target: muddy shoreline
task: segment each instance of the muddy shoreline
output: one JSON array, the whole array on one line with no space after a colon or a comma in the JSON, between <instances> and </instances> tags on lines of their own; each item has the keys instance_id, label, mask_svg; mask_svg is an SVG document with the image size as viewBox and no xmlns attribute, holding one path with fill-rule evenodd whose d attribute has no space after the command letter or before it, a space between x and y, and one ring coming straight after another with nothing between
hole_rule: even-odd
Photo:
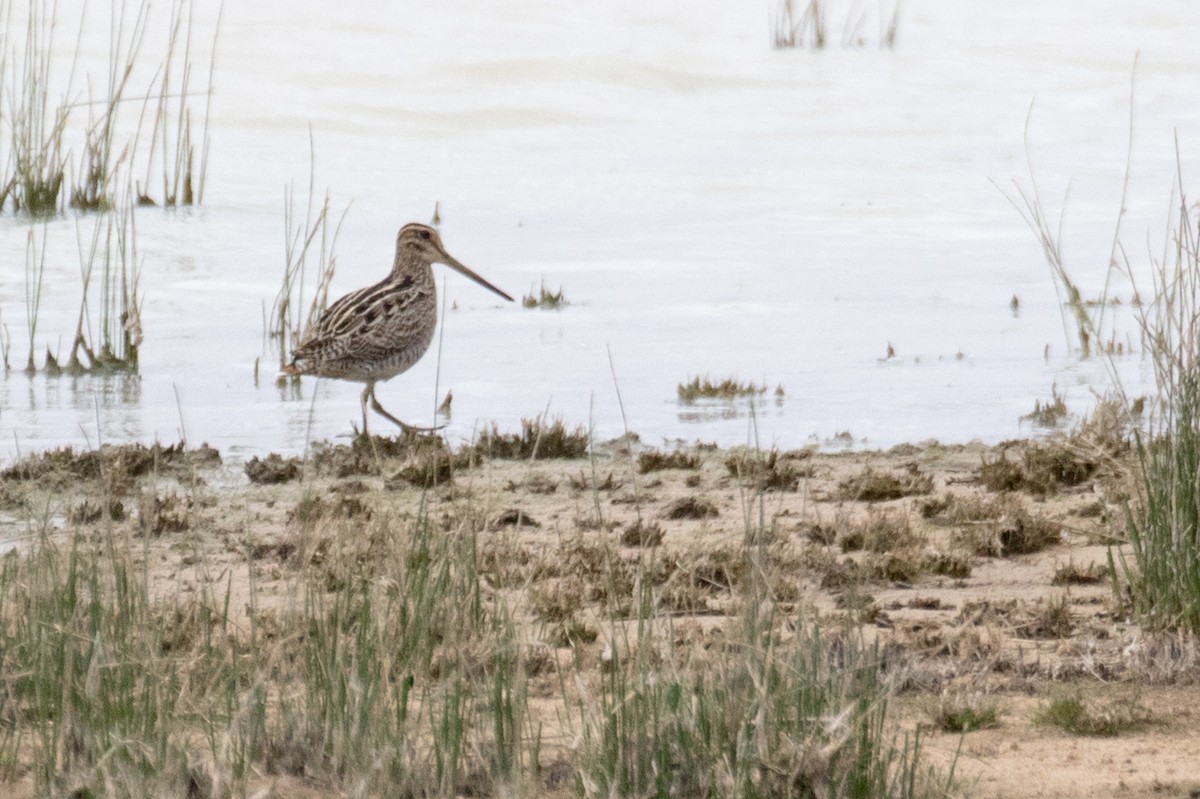
<instances>
[{"instance_id":1,"label":"muddy shoreline","mask_svg":"<svg viewBox=\"0 0 1200 799\"><path fill-rule=\"evenodd\" d=\"M615 618L631 618L630 598L638 580L652 580L656 607L680 647L718 652L738 611L748 548L756 548L783 616L802 612L824 624L854 626L895 661L895 719L904 728L922 727L930 760L954 766L972 796L1184 796L1199 787L1200 651L1189 640L1143 631L1129 618L1109 556L1121 552L1123 503L1129 495L1127 449L1114 431L1097 424L1072 435L997 445L905 445L882 452L757 451L697 445L664 451L630 438L589 447L581 430L545 428L492 436L453 452L437 437L360 440L353 445L318 444L308 458L269 457L233 464L206 447L132 447L34 455L2 471L3 532L21 551L77 538L123 540L147 575L151 600L176 603L220 594L239 619L285 613L298 599L298 575L319 573L332 594L347 586L350 574L386 581L387 531L425 514L450 535L468 525L477 537L474 551L486 601L504 601L520 622L522 639L548 658L528 689L549 730L560 712L562 671L602 669ZM1097 714L1126 715L1130 723L1113 734L1073 734L1044 720L1047 704L1064 695L1077 696ZM287 773L263 779L277 795L341 796L329 785ZM26 775L9 786L20 795L33 795ZM547 781L540 794L571 795L564 787ZM955 729L959 717L976 718L981 729ZM571 749L566 732L543 751Z\"/></svg>"}]
</instances>

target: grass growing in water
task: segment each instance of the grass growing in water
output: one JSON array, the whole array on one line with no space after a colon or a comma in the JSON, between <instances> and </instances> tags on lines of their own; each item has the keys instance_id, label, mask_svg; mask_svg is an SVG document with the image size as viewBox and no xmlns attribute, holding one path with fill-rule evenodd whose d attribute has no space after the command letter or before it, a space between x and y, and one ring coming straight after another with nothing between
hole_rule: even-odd
<instances>
[{"instance_id":1,"label":"grass growing in water","mask_svg":"<svg viewBox=\"0 0 1200 799\"><path fill-rule=\"evenodd\" d=\"M677 386L677 395L680 402L693 403L700 400L711 399L729 400L760 397L766 393L767 388L751 382L743 382L731 377L715 382L708 376L697 376Z\"/></svg>"},{"instance_id":2,"label":"grass growing in water","mask_svg":"<svg viewBox=\"0 0 1200 799\"><path fill-rule=\"evenodd\" d=\"M830 30L829 19L831 12L829 0L779 0L772 21L772 43L776 49L801 48L815 50L825 49L830 43ZM887 3L879 3L875 14L862 4L853 3L845 15L840 41L842 47L859 48L867 46L870 38L865 31L874 20L878 28L876 40L880 49L894 49L899 26L900 12L900 0Z\"/></svg>"},{"instance_id":3,"label":"grass growing in water","mask_svg":"<svg viewBox=\"0 0 1200 799\"><path fill-rule=\"evenodd\" d=\"M67 368L70 372L99 371L137 371L139 347L142 343L141 300L139 296L141 264L137 248L135 214L131 204L124 204L119 208L96 218L90 244L80 243L80 253L83 293L76 331ZM99 311L96 331L89 331L89 295L98 262L100 266L99 283Z\"/></svg>"},{"instance_id":4,"label":"grass growing in water","mask_svg":"<svg viewBox=\"0 0 1200 799\"><path fill-rule=\"evenodd\" d=\"M132 9L128 3L112 4L107 22L110 33L107 69L101 80L86 74L86 101L75 100L75 83L85 27L94 26L83 9L79 13L79 35L68 67L56 53L55 32L64 26L56 0L33 0L24 13L24 37L9 38L14 10L8 2L0 2L0 19L6 21L0 35L0 84L7 106L0 110L0 122L7 123L10 153L0 174L0 209L11 200L13 209L33 216L56 213L66 205L83 210L105 210L114 206L113 187L132 180L133 170L144 162L147 188L156 166L161 166L163 205L189 205L201 202L209 152L208 126L220 10L214 29L199 155L192 134L195 15L194 0L173 0L169 7L165 50L143 96L130 96L130 83L138 81L145 61L142 56L151 8L150 0L142 0ZM144 105L135 127L121 123L121 108L138 99ZM78 166L67 173L69 153L79 152ZM139 204L154 204L139 187ZM62 93L59 102L51 102L54 92ZM138 147L145 137L149 142L147 149ZM78 118L86 107L86 122ZM103 88L93 95L94 84Z\"/></svg>"},{"instance_id":5,"label":"grass growing in water","mask_svg":"<svg viewBox=\"0 0 1200 799\"><path fill-rule=\"evenodd\" d=\"M536 296L532 291L522 297L522 306L529 309L558 310L567 305L562 288L555 292L547 289L543 279Z\"/></svg>"},{"instance_id":6,"label":"grass growing in water","mask_svg":"<svg viewBox=\"0 0 1200 799\"><path fill-rule=\"evenodd\" d=\"M315 152L310 152L310 175L303 221L296 218L295 188L286 188L284 198L285 262L281 286L265 324L266 337L278 345L280 370L290 362L291 356L303 340L303 336L328 305L328 293L336 268L335 243L350 206L343 211L335 226L331 226L331 207L328 192L319 208L314 209L315 191ZM302 317L299 309L303 308L308 294L305 284L312 280L308 273L314 254L316 263L315 286L309 299L307 315ZM288 378L280 374L278 382L286 382Z\"/></svg>"}]
</instances>

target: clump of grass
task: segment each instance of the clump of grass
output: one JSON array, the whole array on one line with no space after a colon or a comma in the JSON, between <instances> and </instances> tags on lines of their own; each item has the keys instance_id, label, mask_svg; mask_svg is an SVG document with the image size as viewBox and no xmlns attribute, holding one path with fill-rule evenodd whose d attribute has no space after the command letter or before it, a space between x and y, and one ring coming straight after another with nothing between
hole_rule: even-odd
<instances>
[{"instance_id":1,"label":"clump of grass","mask_svg":"<svg viewBox=\"0 0 1200 799\"><path fill-rule=\"evenodd\" d=\"M1101 702L1085 700L1081 692L1055 698L1046 703L1034 716L1035 723L1059 728L1072 735L1111 737L1145 728L1152 720L1151 714L1134 699L1120 697Z\"/></svg>"},{"instance_id":2,"label":"clump of grass","mask_svg":"<svg viewBox=\"0 0 1200 799\"><path fill-rule=\"evenodd\" d=\"M888 501L908 496L930 493L933 487L932 477L923 473L913 463L903 474L893 474L876 471L869 466L865 467L862 472L839 483L839 494L843 499L870 502Z\"/></svg>"},{"instance_id":3,"label":"clump of grass","mask_svg":"<svg viewBox=\"0 0 1200 799\"><path fill-rule=\"evenodd\" d=\"M393 437L359 435L348 445L317 442L312 447L312 463L317 473L342 478L360 475L386 476L390 482L402 481L421 487L427 487L451 481L456 470L472 468L478 461L478 454L471 447L452 452L441 436L414 431L405 431Z\"/></svg>"},{"instance_id":4,"label":"clump of grass","mask_svg":"<svg viewBox=\"0 0 1200 799\"><path fill-rule=\"evenodd\" d=\"M24 36L13 40L0 61L0 78L9 90L5 117L10 131L10 153L0 177L0 209L11 200L14 209L32 216L54 214L67 205L84 211L105 211L120 206L112 188L123 182L133 183L132 171L144 161L147 187L155 167L161 164L164 205L189 205L201 202L209 152L208 126L219 18L211 51L199 153L192 132L194 92L190 83L198 70L194 62L193 3L183 0L170 3L164 54L144 97L131 97L129 84L142 60L150 10L145 2L130 15L125 4L113 5L108 22L110 33L107 73L102 77L87 75L86 101L51 103L50 90L61 89L64 98L73 97L78 52L67 69L56 56L55 32L65 26L56 3L43 1L29 4ZM120 123L121 109L134 99L142 100L142 112L132 133L119 139L130 126ZM70 152L80 153L77 167L66 175ZM155 203L138 187L136 205ZM87 122L74 122L80 108L87 108ZM73 144L68 138L81 131L82 141ZM79 27L92 23L80 12Z\"/></svg>"},{"instance_id":5,"label":"clump of grass","mask_svg":"<svg viewBox=\"0 0 1200 799\"><path fill-rule=\"evenodd\" d=\"M1139 307L1139 320L1144 344L1151 354L1157 388L1149 420L1132 428L1136 465L1135 498L1127 506L1130 563L1124 553L1110 553L1110 567L1115 575L1118 564L1132 596L1134 610L1147 626L1200 632L1200 540L1195 531L1200 528L1200 427L1200 331L1193 321L1200 313L1200 226L1184 193L1182 173L1177 173L1177 204L1173 213L1173 225L1163 256L1152 264L1153 300ZM1141 400L1124 400L1125 418L1133 418Z\"/></svg>"},{"instance_id":6,"label":"clump of grass","mask_svg":"<svg viewBox=\"0 0 1200 799\"><path fill-rule=\"evenodd\" d=\"M724 400L728 401L744 398L753 398L763 396L767 390L766 386L756 384L752 382L744 382L731 377L715 382L707 376L701 377L697 376L677 386L677 395L680 402L688 404L703 400Z\"/></svg>"},{"instance_id":7,"label":"clump of grass","mask_svg":"<svg viewBox=\"0 0 1200 799\"><path fill-rule=\"evenodd\" d=\"M779 0L772 22L772 42L776 49L802 48L821 51L830 44L829 16L831 12L829 0ZM877 17L868 9L852 6L846 13L840 43L844 47L863 48L873 39L881 49L894 49L899 26L900 1L878 5ZM870 36L865 31L873 21L877 27L877 34Z\"/></svg>"},{"instance_id":8,"label":"clump of grass","mask_svg":"<svg viewBox=\"0 0 1200 799\"><path fill-rule=\"evenodd\" d=\"M756 638L770 619L757 620L748 610L743 643L730 649L743 654L713 658L702 668L689 668L677 659L653 662L648 654L650 639L615 646L595 699L584 706L580 770L584 796L706 796L729 786L748 796L834 796L915 797L939 795L950 786L921 763L920 733L911 738L894 738L887 728L889 684L882 671L881 651L849 632L827 631L810 624L797 624L798 633L769 648Z\"/></svg>"},{"instance_id":9,"label":"clump of grass","mask_svg":"<svg viewBox=\"0 0 1200 799\"><path fill-rule=\"evenodd\" d=\"M569 429L560 418L548 423L540 417L533 419L522 419L520 433L501 433L494 422L489 430L485 430L474 445L474 451L480 455L502 459L577 459L585 457L589 451L591 438L589 430L583 424Z\"/></svg>"},{"instance_id":10,"label":"clump of grass","mask_svg":"<svg viewBox=\"0 0 1200 799\"><path fill-rule=\"evenodd\" d=\"M265 458L253 457L245 464L244 470L251 483L262 484L276 484L296 480L301 475L301 462L299 458L285 458L277 453L270 453Z\"/></svg>"},{"instance_id":11,"label":"clump of grass","mask_svg":"<svg viewBox=\"0 0 1200 799\"><path fill-rule=\"evenodd\" d=\"M1044 404L1039 400L1035 400L1034 409L1028 414L1021 417L1021 421L1028 421L1035 427L1050 429L1058 428L1067 420L1069 413L1064 397L1057 391L1057 385L1052 385L1051 399Z\"/></svg>"},{"instance_id":12,"label":"clump of grass","mask_svg":"<svg viewBox=\"0 0 1200 799\"><path fill-rule=\"evenodd\" d=\"M666 453L655 450L639 453L637 461L639 473L644 474L658 471L674 469L687 470L697 470L701 468L703 461L699 454L677 449L671 452Z\"/></svg>"},{"instance_id":13,"label":"clump of grass","mask_svg":"<svg viewBox=\"0 0 1200 799\"><path fill-rule=\"evenodd\" d=\"M1054 441L1049 443L1025 442L1020 459L1012 460L1004 452L993 460L982 457L978 475L980 482L990 490L1003 492L1024 491L1039 495L1054 494L1062 488L1079 485L1093 476L1102 462L1094 452L1083 451L1066 441Z\"/></svg>"},{"instance_id":14,"label":"clump of grass","mask_svg":"<svg viewBox=\"0 0 1200 799\"><path fill-rule=\"evenodd\" d=\"M696 520L717 517L719 513L716 505L706 498L699 496L690 496L674 500L663 512L663 518L670 520L676 520L687 519Z\"/></svg>"},{"instance_id":15,"label":"clump of grass","mask_svg":"<svg viewBox=\"0 0 1200 799\"><path fill-rule=\"evenodd\" d=\"M656 522L637 520L621 531L620 540L624 546L635 547L650 547L657 546L662 543L664 536L664 531Z\"/></svg>"},{"instance_id":16,"label":"clump of grass","mask_svg":"<svg viewBox=\"0 0 1200 799\"><path fill-rule=\"evenodd\" d=\"M1070 637L1074 629L1075 621L1071 608L1070 598L1066 593L1056 597L1038 601L1022 622L1016 625L1015 631L1022 637L1040 639L1062 639Z\"/></svg>"},{"instance_id":17,"label":"clump of grass","mask_svg":"<svg viewBox=\"0 0 1200 799\"><path fill-rule=\"evenodd\" d=\"M1124 247L1118 215L1108 262L1113 272L1129 277L1136 297L1153 299L1135 303L1142 346L1153 364L1157 393L1149 403L1149 418L1136 425L1144 409L1142 400L1129 397L1118 383L1114 388L1121 407L1120 421L1130 424L1136 461L1134 486L1136 495L1127 506L1129 553L1110 553L1111 571L1126 580L1134 611L1145 626L1200 632L1200 541L1194 533L1200 526L1200 458L1200 378L1200 329L1193 323L1200 313L1200 225L1186 194L1180 155L1176 145L1176 174L1161 255L1150 254L1148 269L1134 267L1129 254L1143 249ZM1030 168L1030 189L1017 188L1017 198L1010 198L1039 241L1061 299L1065 293L1064 329L1074 325L1080 353L1087 358L1093 353L1092 341L1103 341L1107 295L1096 306L1086 304L1064 264L1058 226L1051 224ZM1150 291L1140 290L1134 276L1149 273ZM1129 163L1120 207L1124 208L1129 185ZM1117 357L1112 348L1097 348L1110 359Z\"/></svg>"},{"instance_id":18,"label":"clump of grass","mask_svg":"<svg viewBox=\"0 0 1200 799\"><path fill-rule=\"evenodd\" d=\"M1077 565L1072 559L1065 564L1057 565L1051 581L1051 585L1084 585L1100 583L1111 576L1107 565L1093 562L1085 566Z\"/></svg>"},{"instance_id":19,"label":"clump of grass","mask_svg":"<svg viewBox=\"0 0 1200 799\"><path fill-rule=\"evenodd\" d=\"M74 339L67 367L71 373L137 371L143 336L140 289L141 261L138 251L134 213L131 207L122 207L97 217L89 246L79 242L83 295ZM98 326L95 331L89 330L89 297L97 266L101 269L98 282L99 300Z\"/></svg>"},{"instance_id":20,"label":"clump of grass","mask_svg":"<svg viewBox=\"0 0 1200 799\"><path fill-rule=\"evenodd\" d=\"M930 712L931 720L935 728L943 732L954 733L965 733L999 726L999 710L997 701L992 697L978 693L948 692L941 696Z\"/></svg>"},{"instance_id":21,"label":"clump of grass","mask_svg":"<svg viewBox=\"0 0 1200 799\"><path fill-rule=\"evenodd\" d=\"M971 515L963 511L956 528L950 535L951 546L965 549L982 556L1003 557L1036 553L1062 541L1061 525L1041 515L1032 514L1016 501L1002 501L994 503L980 502L972 506ZM981 514L979 518L971 518L975 514Z\"/></svg>"},{"instance_id":22,"label":"clump of grass","mask_svg":"<svg viewBox=\"0 0 1200 799\"><path fill-rule=\"evenodd\" d=\"M783 454L773 449L765 453L757 450L739 450L730 455L725 462L726 468L730 475L757 490L796 491L802 478L812 477L811 467L805 468L796 464L808 456L807 452L799 455Z\"/></svg>"},{"instance_id":23,"label":"clump of grass","mask_svg":"<svg viewBox=\"0 0 1200 799\"><path fill-rule=\"evenodd\" d=\"M861 522L850 526L838 539L838 544L843 552L865 550L876 553L883 553L894 550L919 548L927 542L925 536L913 528L907 516L903 514L871 513Z\"/></svg>"},{"instance_id":24,"label":"clump of grass","mask_svg":"<svg viewBox=\"0 0 1200 799\"><path fill-rule=\"evenodd\" d=\"M522 307L529 309L558 310L568 304L561 286L557 292L548 290L543 279L536 296L532 291L522 297Z\"/></svg>"},{"instance_id":25,"label":"clump of grass","mask_svg":"<svg viewBox=\"0 0 1200 799\"><path fill-rule=\"evenodd\" d=\"M0 60L6 85L11 78L14 90L4 98L9 101L7 120L11 133L9 161L14 171L4 183L2 199L12 199L15 208L32 216L52 214L58 211L65 166L65 148L63 140L68 118L67 106L51 107L49 97L54 67L56 8L45 3L30 4L27 17L23 51L14 51L11 77L7 57Z\"/></svg>"}]
</instances>

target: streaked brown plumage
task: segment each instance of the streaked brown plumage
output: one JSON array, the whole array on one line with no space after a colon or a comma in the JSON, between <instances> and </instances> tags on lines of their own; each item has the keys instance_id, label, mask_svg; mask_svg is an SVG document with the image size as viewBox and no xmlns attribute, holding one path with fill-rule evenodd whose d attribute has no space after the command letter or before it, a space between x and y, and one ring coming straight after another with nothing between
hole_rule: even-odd
<instances>
[{"instance_id":1,"label":"streaked brown plumage","mask_svg":"<svg viewBox=\"0 0 1200 799\"><path fill-rule=\"evenodd\" d=\"M394 264L388 277L375 285L349 293L332 304L306 333L305 339L295 352L292 361L283 371L291 375L312 375L366 383L362 396L363 433L367 433L367 405L405 430L420 430L401 421L382 408L374 394L376 382L389 379L407 370L423 356L432 341L437 322L437 298L432 263L443 263L511 302L513 298L488 282L447 253L437 231L423 224L411 223L403 227L398 234Z\"/></svg>"}]
</instances>

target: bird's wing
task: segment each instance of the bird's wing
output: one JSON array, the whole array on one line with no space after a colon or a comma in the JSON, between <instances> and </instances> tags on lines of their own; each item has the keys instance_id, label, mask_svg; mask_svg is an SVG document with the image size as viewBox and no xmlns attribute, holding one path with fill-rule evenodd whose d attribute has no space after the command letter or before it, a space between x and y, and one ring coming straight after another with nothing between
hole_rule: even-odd
<instances>
[{"instance_id":1,"label":"bird's wing","mask_svg":"<svg viewBox=\"0 0 1200 799\"><path fill-rule=\"evenodd\" d=\"M295 360L324 360L350 355L366 359L381 357L404 344L413 325L406 325L401 317L416 317L415 305L425 290L417 286L411 276L400 281L386 280L372 286L357 290L340 298L322 314L295 353Z\"/></svg>"}]
</instances>

